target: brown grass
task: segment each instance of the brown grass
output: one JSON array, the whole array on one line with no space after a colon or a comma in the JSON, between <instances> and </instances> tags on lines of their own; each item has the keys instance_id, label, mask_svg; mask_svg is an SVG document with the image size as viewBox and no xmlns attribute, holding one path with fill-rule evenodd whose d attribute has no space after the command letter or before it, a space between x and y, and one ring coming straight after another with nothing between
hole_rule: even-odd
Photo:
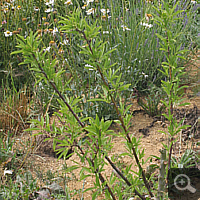
<instances>
[{"instance_id":1,"label":"brown grass","mask_svg":"<svg viewBox=\"0 0 200 200\"><path fill-rule=\"evenodd\" d=\"M12 92L15 94L7 94L10 92L6 90L4 90L4 96L1 101L2 101L0 107L0 128L3 133L7 133L9 131L13 131L16 133L24 129L25 128L27 119L30 113L30 109L29 111L30 105L30 92L25 89L24 90L16 93L17 92Z\"/></svg>"}]
</instances>

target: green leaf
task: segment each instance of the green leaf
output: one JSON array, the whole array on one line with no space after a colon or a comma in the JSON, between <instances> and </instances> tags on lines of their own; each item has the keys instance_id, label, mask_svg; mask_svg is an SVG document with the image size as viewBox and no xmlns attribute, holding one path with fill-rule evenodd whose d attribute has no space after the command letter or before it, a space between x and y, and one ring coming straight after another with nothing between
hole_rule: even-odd
<instances>
[{"instance_id":1,"label":"green leaf","mask_svg":"<svg viewBox=\"0 0 200 200\"><path fill-rule=\"evenodd\" d=\"M90 99L86 101L89 102L94 102L98 101L107 102L107 100L99 98L93 98L95 99Z\"/></svg>"},{"instance_id":2,"label":"green leaf","mask_svg":"<svg viewBox=\"0 0 200 200\"><path fill-rule=\"evenodd\" d=\"M65 173L68 173L80 168L80 166L76 165L72 165L74 166L67 166L66 170L65 168Z\"/></svg>"},{"instance_id":3,"label":"green leaf","mask_svg":"<svg viewBox=\"0 0 200 200\"><path fill-rule=\"evenodd\" d=\"M95 200L97 198L98 192L98 191L94 192L93 192L92 196L92 200Z\"/></svg>"},{"instance_id":4,"label":"green leaf","mask_svg":"<svg viewBox=\"0 0 200 200\"><path fill-rule=\"evenodd\" d=\"M188 102L177 105L179 106L183 106L190 105L190 103L186 103Z\"/></svg>"}]
</instances>

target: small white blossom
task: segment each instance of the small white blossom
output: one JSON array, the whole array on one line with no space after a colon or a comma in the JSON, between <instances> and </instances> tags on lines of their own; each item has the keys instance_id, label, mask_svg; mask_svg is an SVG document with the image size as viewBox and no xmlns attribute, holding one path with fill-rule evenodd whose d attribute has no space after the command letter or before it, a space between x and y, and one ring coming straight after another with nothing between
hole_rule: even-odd
<instances>
[{"instance_id":1,"label":"small white blossom","mask_svg":"<svg viewBox=\"0 0 200 200\"><path fill-rule=\"evenodd\" d=\"M110 12L108 8L107 10L105 9L101 9L100 11L104 14L102 15L107 15L105 14Z\"/></svg>"},{"instance_id":2,"label":"small white blossom","mask_svg":"<svg viewBox=\"0 0 200 200\"><path fill-rule=\"evenodd\" d=\"M94 14L94 13L96 9L94 8L92 8L86 11L87 15Z\"/></svg>"},{"instance_id":3,"label":"small white blossom","mask_svg":"<svg viewBox=\"0 0 200 200\"><path fill-rule=\"evenodd\" d=\"M50 52L51 47L50 46L46 48L43 50L46 51Z\"/></svg>"},{"instance_id":4,"label":"small white blossom","mask_svg":"<svg viewBox=\"0 0 200 200\"><path fill-rule=\"evenodd\" d=\"M141 22L140 25L144 26L146 28L152 28L154 26L152 24L144 23Z\"/></svg>"},{"instance_id":5,"label":"small white blossom","mask_svg":"<svg viewBox=\"0 0 200 200\"><path fill-rule=\"evenodd\" d=\"M70 5L74 5L73 4L71 0L67 0L64 4Z\"/></svg>"},{"instance_id":6,"label":"small white blossom","mask_svg":"<svg viewBox=\"0 0 200 200\"><path fill-rule=\"evenodd\" d=\"M40 81L39 84L40 89L44 89L43 85Z\"/></svg>"},{"instance_id":7,"label":"small white blossom","mask_svg":"<svg viewBox=\"0 0 200 200\"><path fill-rule=\"evenodd\" d=\"M25 31L24 38L27 38L28 34L27 31Z\"/></svg>"},{"instance_id":8,"label":"small white blossom","mask_svg":"<svg viewBox=\"0 0 200 200\"><path fill-rule=\"evenodd\" d=\"M131 29L124 25L120 26L123 28L123 31L127 30L130 31Z\"/></svg>"},{"instance_id":9,"label":"small white blossom","mask_svg":"<svg viewBox=\"0 0 200 200\"><path fill-rule=\"evenodd\" d=\"M106 20L111 18L111 16L107 15L108 16L104 15L100 17L102 18L101 19L105 21L106 21Z\"/></svg>"},{"instance_id":10,"label":"small white blossom","mask_svg":"<svg viewBox=\"0 0 200 200\"><path fill-rule=\"evenodd\" d=\"M9 37L12 36L12 32L11 32L7 30L5 33L4 31L5 37Z\"/></svg>"},{"instance_id":11,"label":"small white blossom","mask_svg":"<svg viewBox=\"0 0 200 200\"><path fill-rule=\"evenodd\" d=\"M47 13L53 12L53 8L49 8L44 11Z\"/></svg>"},{"instance_id":12,"label":"small white blossom","mask_svg":"<svg viewBox=\"0 0 200 200\"><path fill-rule=\"evenodd\" d=\"M86 4L82 6L82 9L86 9L87 5Z\"/></svg>"},{"instance_id":13,"label":"small white blossom","mask_svg":"<svg viewBox=\"0 0 200 200\"><path fill-rule=\"evenodd\" d=\"M91 1L91 3L95 1L93 0L87 0L87 6Z\"/></svg>"},{"instance_id":14,"label":"small white blossom","mask_svg":"<svg viewBox=\"0 0 200 200\"><path fill-rule=\"evenodd\" d=\"M12 174L13 171L11 170L4 170L4 176L7 174Z\"/></svg>"},{"instance_id":15,"label":"small white blossom","mask_svg":"<svg viewBox=\"0 0 200 200\"><path fill-rule=\"evenodd\" d=\"M191 0L191 2L192 4L196 4L197 2L198 1Z\"/></svg>"},{"instance_id":16,"label":"small white blossom","mask_svg":"<svg viewBox=\"0 0 200 200\"><path fill-rule=\"evenodd\" d=\"M39 8L37 7L35 7L34 10L35 11L37 12L38 10L39 12Z\"/></svg>"},{"instance_id":17,"label":"small white blossom","mask_svg":"<svg viewBox=\"0 0 200 200\"><path fill-rule=\"evenodd\" d=\"M146 78L149 76L144 73L144 72L140 73Z\"/></svg>"},{"instance_id":18,"label":"small white blossom","mask_svg":"<svg viewBox=\"0 0 200 200\"><path fill-rule=\"evenodd\" d=\"M88 64L85 65L85 66L87 69L92 71L93 69L94 71L94 67Z\"/></svg>"},{"instance_id":19,"label":"small white blossom","mask_svg":"<svg viewBox=\"0 0 200 200\"><path fill-rule=\"evenodd\" d=\"M4 14L5 13L9 12L9 8L6 7L2 10L4 10Z\"/></svg>"},{"instance_id":20,"label":"small white blossom","mask_svg":"<svg viewBox=\"0 0 200 200\"><path fill-rule=\"evenodd\" d=\"M111 32L107 31L103 31L103 34L111 34Z\"/></svg>"},{"instance_id":21,"label":"small white blossom","mask_svg":"<svg viewBox=\"0 0 200 200\"><path fill-rule=\"evenodd\" d=\"M150 14L145 13L145 17L148 24L150 20L150 19L154 17Z\"/></svg>"},{"instance_id":22,"label":"small white blossom","mask_svg":"<svg viewBox=\"0 0 200 200\"><path fill-rule=\"evenodd\" d=\"M50 1L46 1L45 5L54 5L54 0L48 0Z\"/></svg>"},{"instance_id":23,"label":"small white blossom","mask_svg":"<svg viewBox=\"0 0 200 200\"><path fill-rule=\"evenodd\" d=\"M68 45L69 43L69 39L64 39L63 42L63 44Z\"/></svg>"},{"instance_id":24,"label":"small white blossom","mask_svg":"<svg viewBox=\"0 0 200 200\"><path fill-rule=\"evenodd\" d=\"M53 30L53 35L57 34L55 33L58 32L58 30L55 26Z\"/></svg>"}]
</instances>

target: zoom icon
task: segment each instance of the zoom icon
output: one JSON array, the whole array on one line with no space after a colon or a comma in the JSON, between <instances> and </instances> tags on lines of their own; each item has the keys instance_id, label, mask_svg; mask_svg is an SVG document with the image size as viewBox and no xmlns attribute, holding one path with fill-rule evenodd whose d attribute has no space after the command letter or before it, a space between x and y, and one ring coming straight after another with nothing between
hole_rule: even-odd
<instances>
[{"instance_id":1,"label":"zoom icon","mask_svg":"<svg viewBox=\"0 0 200 200\"><path fill-rule=\"evenodd\" d=\"M187 175L183 174L180 174L176 176L174 180L174 184L177 190L181 190L182 191L187 190L191 192L191 193L195 193L196 191L197 190L193 187L191 185L190 179Z\"/></svg>"}]
</instances>

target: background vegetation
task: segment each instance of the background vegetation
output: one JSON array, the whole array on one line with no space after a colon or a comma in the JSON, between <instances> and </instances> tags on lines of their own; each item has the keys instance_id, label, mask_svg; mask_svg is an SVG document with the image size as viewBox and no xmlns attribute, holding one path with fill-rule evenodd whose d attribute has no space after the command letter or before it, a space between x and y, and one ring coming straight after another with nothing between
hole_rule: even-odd
<instances>
[{"instance_id":1,"label":"background vegetation","mask_svg":"<svg viewBox=\"0 0 200 200\"><path fill-rule=\"evenodd\" d=\"M179 69L184 70L183 66L188 62L188 54L197 52L199 47L199 11L198 2L192 1L181 1L177 4L173 1L166 1L167 7L159 7L165 2L153 1L97 0L77 1L55 1L9 0L1 2L0 22L1 26L0 48L1 58L0 66L1 88L1 110L0 115L1 121L0 125L1 131L0 143L1 169L5 176L5 168L15 171L13 177L2 177L1 195L6 199L14 198L12 193L16 194L16 199L30 199L30 193L39 189L34 179L27 172L19 183L30 187L19 190L14 181L23 166L27 156L34 145L34 139L27 144L25 156L20 154L20 150L13 151L17 134L28 128L30 124L42 128L46 119L46 132L50 131L48 125L48 116L55 112L62 119L68 121L74 125L74 130L67 130L68 134L75 133L71 139L79 141L80 131L85 131L89 138L99 145L100 138L96 139L98 134L93 129L92 124L98 124L97 129L104 129L106 137L100 148L104 147L106 150L105 155L92 148L86 153L97 159L95 154L102 154L98 166L106 158L110 148L109 142L110 134L107 130L113 120L119 120L123 130L122 136L126 138L130 156L137 152L142 159L143 153L138 150L139 140L128 137L128 129L130 118L129 104L131 106L133 98L137 98L138 102L150 116L161 116L166 108L171 110L171 104L181 99L184 87L176 90L172 95L171 90L165 90L164 83L169 80L172 85L177 81L175 88L181 86L185 81ZM135 193L147 194L149 190L140 168L139 176L143 177L144 183L137 179L137 187L134 187ZM163 66L174 58L168 56L167 51L174 55L177 66L168 64L169 71L163 74ZM58 137L54 139L64 146L60 151L61 155L66 155L69 149L73 145L68 142L62 144ZM100 185L99 181L96 178L98 191L92 196L98 195L105 184ZM160 20L161 16L170 22L168 27L163 26ZM171 134L171 146L166 147L170 161L170 148L173 144L173 130ZM177 19L170 18L168 11L174 9ZM174 77L170 76L170 66L175 66ZM130 182L134 182L133 177L129 178L129 171L127 168L126 174ZM123 185L119 185L113 192L122 191ZM172 127L174 124L171 120L172 110L168 117ZM71 106L72 114L64 114ZM111 198L112 194L108 189L107 198ZM75 118L80 119L81 123L75 123ZM166 39L169 35L178 37L171 37L171 41ZM122 199L128 190L124 189ZM146 101L141 97L147 94ZM68 192L65 188L65 199ZM157 10L162 10L164 14L160 13ZM92 53L90 45L94 48ZM191 51L183 51L187 48ZM169 49L165 52L165 47ZM63 114L59 114L58 109ZM65 99L66 103L61 101ZM83 129L79 130L81 125ZM28 129L30 132L34 129Z\"/></svg>"}]
</instances>

